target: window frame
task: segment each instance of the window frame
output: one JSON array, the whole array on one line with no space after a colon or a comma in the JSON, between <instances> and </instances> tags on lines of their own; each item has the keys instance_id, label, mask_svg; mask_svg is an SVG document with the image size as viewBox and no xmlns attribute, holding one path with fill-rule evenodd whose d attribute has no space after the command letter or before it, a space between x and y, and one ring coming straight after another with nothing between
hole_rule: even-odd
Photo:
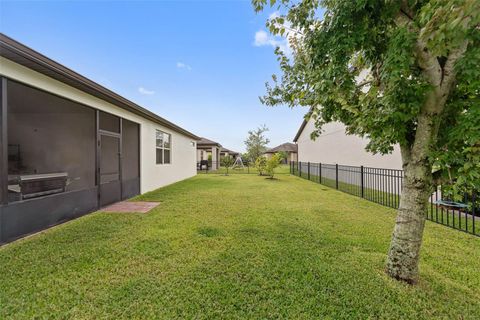
<instances>
[{"instance_id":1,"label":"window frame","mask_svg":"<svg viewBox=\"0 0 480 320\"><path fill-rule=\"evenodd\" d=\"M155 134L155 161L156 165L168 165L172 164L172 134L159 129L156 129ZM165 161L165 150L169 151L169 161L167 164ZM158 160L157 154L157 150L161 150L162 157L160 163ZM166 137L168 137L169 148L165 146ZM161 136L161 142L159 147L158 143L158 139L159 133Z\"/></svg>"}]
</instances>

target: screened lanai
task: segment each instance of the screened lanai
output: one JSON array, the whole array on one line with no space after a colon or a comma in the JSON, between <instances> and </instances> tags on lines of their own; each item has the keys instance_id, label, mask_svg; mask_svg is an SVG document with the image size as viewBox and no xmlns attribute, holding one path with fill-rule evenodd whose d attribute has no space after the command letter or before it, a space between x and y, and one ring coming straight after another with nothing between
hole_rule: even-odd
<instances>
[{"instance_id":1,"label":"screened lanai","mask_svg":"<svg viewBox=\"0 0 480 320\"><path fill-rule=\"evenodd\" d=\"M84 214L111 203L125 199L140 193L139 125L133 122L6 78L2 78L1 138L2 148L0 155L2 161L1 172L1 212L0 219L1 225L0 242L6 242L18 237Z\"/></svg>"}]
</instances>

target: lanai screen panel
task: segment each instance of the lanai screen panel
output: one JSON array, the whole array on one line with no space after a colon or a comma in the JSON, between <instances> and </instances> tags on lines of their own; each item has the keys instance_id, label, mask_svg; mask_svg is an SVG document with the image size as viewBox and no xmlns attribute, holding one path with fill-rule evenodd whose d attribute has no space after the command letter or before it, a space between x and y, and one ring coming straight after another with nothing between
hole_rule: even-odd
<instances>
[{"instance_id":1,"label":"lanai screen panel","mask_svg":"<svg viewBox=\"0 0 480 320\"><path fill-rule=\"evenodd\" d=\"M139 154L140 150L139 141L139 125L133 122L123 119L122 120L122 188L123 192L122 198L128 198L140 193L140 161Z\"/></svg>"},{"instance_id":2,"label":"lanai screen panel","mask_svg":"<svg viewBox=\"0 0 480 320\"><path fill-rule=\"evenodd\" d=\"M120 118L117 116L101 111L99 113L99 126L100 130L102 130L115 133L120 133Z\"/></svg>"},{"instance_id":3,"label":"lanai screen panel","mask_svg":"<svg viewBox=\"0 0 480 320\"><path fill-rule=\"evenodd\" d=\"M8 148L9 202L11 202L76 190L89 189L95 187L95 163L96 141L95 110L71 101L13 81L8 81Z\"/></svg>"}]
</instances>

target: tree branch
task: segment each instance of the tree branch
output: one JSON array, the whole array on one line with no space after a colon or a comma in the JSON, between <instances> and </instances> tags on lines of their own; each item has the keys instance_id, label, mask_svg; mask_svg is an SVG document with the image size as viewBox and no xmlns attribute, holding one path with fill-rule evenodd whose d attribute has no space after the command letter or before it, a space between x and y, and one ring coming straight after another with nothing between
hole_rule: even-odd
<instances>
[{"instance_id":1,"label":"tree branch","mask_svg":"<svg viewBox=\"0 0 480 320\"><path fill-rule=\"evenodd\" d=\"M426 44L420 36L416 41L415 48L415 52L417 59L418 64L427 78L430 84L435 87L439 87L442 81L442 69L438 60L436 56L432 55L429 51Z\"/></svg>"},{"instance_id":2,"label":"tree branch","mask_svg":"<svg viewBox=\"0 0 480 320\"><path fill-rule=\"evenodd\" d=\"M366 85L370 84L374 82L374 80L367 80L369 81L364 81L356 85L356 88L361 88Z\"/></svg>"},{"instance_id":3,"label":"tree branch","mask_svg":"<svg viewBox=\"0 0 480 320\"><path fill-rule=\"evenodd\" d=\"M408 0L402 0L400 9L409 19L413 21L414 19L414 15L415 15L413 11L410 7L408 3Z\"/></svg>"},{"instance_id":4,"label":"tree branch","mask_svg":"<svg viewBox=\"0 0 480 320\"><path fill-rule=\"evenodd\" d=\"M455 65L458 60L463 56L467 49L469 41L465 40L459 47L451 51L447 58L446 62L443 69L443 75L441 83L441 86L446 88L449 92L454 82L456 74L455 71Z\"/></svg>"},{"instance_id":5,"label":"tree branch","mask_svg":"<svg viewBox=\"0 0 480 320\"><path fill-rule=\"evenodd\" d=\"M403 165L406 166L410 163L411 159L411 146L403 145L405 144L400 144L400 151Z\"/></svg>"}]
</instances>

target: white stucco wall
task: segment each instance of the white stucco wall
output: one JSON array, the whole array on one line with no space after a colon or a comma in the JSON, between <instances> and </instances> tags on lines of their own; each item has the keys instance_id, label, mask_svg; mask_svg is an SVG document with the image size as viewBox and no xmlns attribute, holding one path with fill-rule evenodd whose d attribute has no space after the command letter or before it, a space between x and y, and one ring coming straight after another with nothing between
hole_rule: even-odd
<instances>
[{"instance_id":1,"label":"white stucco wall","mask_svg":"<svg viewBox=\"0 0 480 320\"><path fill-rule=\"evenodd\" d=\"M401 169L402 165L400 151L397 145L392 154L384 155L375 155L366 151L365 148L368 142L367 140L354 135L347 135L343 124L336 122L324 125L324 131L314 142L310 137L311 132L315 129L314 123L311 119L307 124L299 137L297 142L298 148L298 161L305 162L319 162L329 164L337 164L357 166L361 165L371 167L397 169Z\"/></svg>"},{"instance_id":2,"label":"white stucco wall","mask_svg":"<svg viewBox=\"0 0 480 320\"><path fill-rule=\"evenodd\" d=\"M155 189L196 175L196 146L192 144L193 139L114 105L44 75L22 66L0 56L0 74L6 77L58 95L105 112L111 113L134 122L140 124L140 160L141 194ZM156 128L172 135L172 147L171 164L156 165L155 134Z\"/></svg>"}]
</instances>

